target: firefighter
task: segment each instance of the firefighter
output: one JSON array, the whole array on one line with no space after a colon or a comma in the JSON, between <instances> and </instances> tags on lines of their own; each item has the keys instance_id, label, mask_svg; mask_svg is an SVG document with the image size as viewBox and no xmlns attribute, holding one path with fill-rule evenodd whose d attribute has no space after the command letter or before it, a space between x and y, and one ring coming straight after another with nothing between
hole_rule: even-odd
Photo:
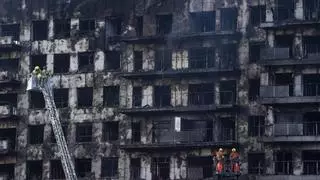
<instances>
[{"instance_id":1,"label":"firefighter","mask_svg":"<svg viewBox=\"0 0 320 180\"><path fill-rule=\"evenodd\" d=\"M217 174L221 174L224 168L224 162L223 164L224 159L224 155L223 150L221 147L216 153L215 157L216 159L216 163L217 161L216 166L216 172Z\"/></svg>"},{"instance_id":2,"label":"firefighter","mask_svg":"<svg viewBox=\"0 0 320 180\"><path fill-rule=\"evenodd\" d=\"M232 172L237 174L240 173L240 155L236 150L235 148L232 148L232 151L230 155L231 167Z\"/></svg>"}]
</instances>

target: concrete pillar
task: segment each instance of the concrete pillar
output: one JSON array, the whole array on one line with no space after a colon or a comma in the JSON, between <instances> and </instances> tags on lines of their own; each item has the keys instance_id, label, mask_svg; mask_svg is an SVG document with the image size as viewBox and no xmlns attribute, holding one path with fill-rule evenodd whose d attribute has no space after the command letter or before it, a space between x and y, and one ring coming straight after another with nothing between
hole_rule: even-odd
<instances>
[{"instance_id":1,"label":"concrete pillar","mask_svg":"<svg viewBox=\"0 0 320 180\"><path fill-rule=\"evenodd\" d=\"M293 158L292 156L293 160L293 174L296 175L302 175L303 173L302 155L302 153L300 149L296 149L292 151L293 155L292 153Z\"/></svg>"},{"instance_id":2,"label":"concrete pillar","mask_svg":"<svg viewBox=\"0 0 320 180\"><path fill-rule=\"evenodd\" d=\"M50 164L50 160L48 159L43 159L43 169L42 178L45 179L50 179L50 166L51 168Z\"/></svg>"},{"instance_id":3,"label":"concrete pillar","mask_svg":"<svg viewBox=\"0 0 320 180\"><path fill-rule=\"evenodd\" d=\"M272 48L273 47L275 46L275 32L272 30L268 30L267 33L267 45Z\"/></svg>"},{"instance_id":4,"label":"concrete pillar","mask_svg":"<svg viewBox=\"0 0 320 180\"><path fill-rule=\"evenodd\" d=\"M104 69L105 63L104 65L105 59L105 55L103 51L97 51L95 54L94 63L94 67L95 71L103 71Z\"/></svg>"},{"instance_id":5,"label":"concrete pillar","mask_svg":"<svg viewBox=\"0 0 320 180\"><path fill-rule=\"evenodd\" d=\"M214 91L215 95L214 93L215 97L214 96L215 99L215 103L216 105L220 105L220 82L216 82L214 87L215 89L215 93Z\"/></svg>"},{"instance_id":6,"label":"concrete pillar","mask_svg":"<svg viewBox=\"0 0 320 180\"><path fill-rule=\"evenodd\" d=\"M177 50L172 53L172 68L175 69L183 69L188 68L188 51L186 50Z\"/></svg>"},{"instance_id":7,"label":"concrete pillar","mask_svg":"<svg viewBox=\"0 0 320 180\"><path fill-rule=\"evenodd\" d=\"M295 9L294 14L295 12L295 18L299 20L303 20L304 18L303 2L303 0L295 0Z\"/></svg>"},{"instance_id":8,"label":"concrete pillar","mask_svg":"<svg viewBox=\"0 0 320 180\"><path fill-rule=\"evenodd\" d=\"M274 115L273 107L272 106L268 106L267 109L267 114L265 122L266 126L265 131L265 135L269 137L272 136L273 136L273 126L275 122Z\"/></svg>"},{"instance_id":9,"label":"concrete pillar","mask_svg":"<svg viewBox=\"0 0 320 180\"><path fill-rule=\"evenodd\" d=\"M153 124L151 119L147 119L139 121L141 122L141 143L144 144L151 144L152 142L152 132Z\"/></svg>"},{"instance_id":10,"label":"concrete pillar","mask_svg":"<svg viewBox=\"0 0 320 180\"><path fill-rule=\"evenodd\" d=\"M22 28L21 26L20 38L19 36L20 41L30 41L31 39L31 23L26 23L24 24L25 23L21 24Z\"/></svg>"},{"instance_id":11,"label":"concrete pillar","mask_svg":"<svg viewBox=\"0 0 320 180\"><path fill-rule=\"evenodd\" d=\"M141 173L140 175L141 179L150 180L152 179L151 168L151 164L152 158L149 156L143 155L145 156L141 156Z\"/></svg>"},{"instance_id":12,"label":"concrete pillar","mask_svg":"<svg viewBox=\"0 0 320 180\"><path fill-rule=\"evenodd\" d=\"M93 88L93 106L95 107L99 107L103 106L103 87L99 87L101 88Z\"/></svg>"},{"instance_id":13,"label":"concrete pillar","mask_svg":"<svg viewBox=\"0 0 320 180\"><path fill-rule=\"evenodd\" d=\"M154 70L155 64L155 51L151 49L147 48L146 47L143 51L143 70L145 71Z\"/></svg>"},{"instance_id":14,"label":"concrete pillar","mask_svg":"<svg viewBox=\"0 0 320 180\"><path fill-rule=\"evenodd\" d=\"M47 58L47 62L46 66L48 71L53 72L54 70L54 55L52 54L47 54L46 60Z\"/></svg>"},{"instance_id":15,"label":"concrete pillar","mask_svg":"<svg viewBox=\"0 0 320 180\"><path fill-rule=\"evenodd\" d=\"M130 179L130 158L129 154L125 153L125 151L120 151L118 165L119 176L119 180L125 180Z\"/></svg>"},{"instance_id":16,"label":"concrete pillar","mask_svg":"<svg viewBox=\"0 0 320 180\"><path fill-rule=\"evenodd\" d=\"M54 23L53 18L51 15L50 18L48 21L48 38L49 40L53 40L54 38Z\"/></svg>"},{"instance_id":17,"label":"concrete pillar","mask_svg":"<svg viewBox=\"0 0 320 180\"><path fill-rule=\"evenodd\" d=\"M69 71L72 72L77 72L78 68L78 57L77 53L71 53L70 56L70 67Z\"/></svg>"},{"instance_id":18,"label":"concrete pillar","mask_svg":"<svg viewBox=\"0 0 320 180\"><path fill-rule=\"evenodd\" d=\"M142 95L143 93L142 98L142 106L147 106L145 105L153 106L153 86L144 86L142 89L143 92Z\"/></svg>"},{"instance_id":19,"label":"concrete pillar","mask_svg":"<svg viewBox=\"0 0 320 180\"><path fill-rule=\"evenodd\" d=\"M101 161L101 156L97 156L93 158L92 159L91 165L92 165L91 171L94 175L95 179L99 179L101 176L101 165L102 159Z\"/></svg>"},{"instance_id":20,"label":"concrete pillar","mask_svg":"<svg viewBox=\"0 0 320 180\"><path fill-rule=\"evenodd\" d=\"M273 175L275 173L274 169L275 171L274 158L274 151L271 145L265 145L265 150L264 148L265 154L265 173L268 175Z\"/></svg>"},{"instance_id":21,"label":"concrete pillar","mask_svg":"<svg viewBox=\"0 0 320 180\"><path fill-rule=\"evenodd\" d=\"M274 9L275 5L275 4L274 0L267 0L266 3L266 22L273 22L274 20L274 13L273 15L275 8Z\"/></svg>"},{"instance_id":22,"label":"concrete pillar","mask_svg":"<svg viewBox=\"0 0 320 180\"><path fill-rule=\"evenodd\" d=\"M177 157L173 155L173 156L170 157L170 171L169 176L170 174L170 179L173 180L180 179L180 167L178 167L178 157Z\"/></svg>"},{"instance_id":23,"label":"concrete pillar","mask_svg":"<svg viewBox=\"0 0 320 180\"><path fill-rule=\"evenodd\" d=\"M77 88L69 88L69 100L68 104L69 102L69 107L72 108L76 108L77 106L77 101L78 103L77 96Z\"/></svg>"},{"instance_id":24,"label":"concrete pillar","mask_svg":"<svg viewBox=\"0 0 320 180\"><path fill-rule=\"evenodd\" d=\"M298 32L296 32L294 39L294 48L293 53L294 51L294 57L298 59L302 59L303 55L303 47L302 36L302 32L300 31Z\"/></svg>"},{"instance_id":25,"label":"concrete pillar","mask_svg":"<svg viewBox=\"0 0 320 180\"><path fill-rule=\"evenodd\" d=\"M216 17L215 21L216 25L215 28L216 26L216 31L220 31L221 29L221 21L220 23L221 15L221 11L222 10L218 9L216 11Z\"/></svg>"},{"instance_id":26,"label":"concrete pillar","mask_svg":"<svg viewBox=\"0 0 320 180\"><path fill-rule=\"evenodd\" d=\"M303 96L302 80L302 75L300 74L296 74L294 77L294 96Z\"/></svg>"},{"instance_id":27,"label":"concrete pillar","mask_svg":"<svg viewBox=\"0 0 320 180\"><path fill-rule=\"evenodd\" d=\"M260 78L260 85L263 86L268 86L270 84L269 79L269 73L267 72L263 72L265 73L261 73Z\"/></svg>"},{"instance_id":28,"label":"concrete pillar","mask_svg":"<svg viewBox=\"0 0 320 180\"><path fill-rule=\"evenodd\" d=\"M14 175L16 180L26 180L26 161L18 161L15 165L15 175Z\"/></svg>"}]
</instances>

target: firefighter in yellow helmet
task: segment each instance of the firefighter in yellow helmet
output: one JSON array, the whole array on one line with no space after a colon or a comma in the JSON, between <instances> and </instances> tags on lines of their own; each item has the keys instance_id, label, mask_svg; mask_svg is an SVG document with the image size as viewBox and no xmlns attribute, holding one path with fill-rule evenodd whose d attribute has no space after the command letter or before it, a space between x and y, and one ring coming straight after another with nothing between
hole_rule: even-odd
<instances>
[{"instance_id":1,"label":"firefighter in yellow helmet","mask_svg":"<svg viewBox=\"0 0 320 180\"><path fill-rule=\"evenodd\" d=\"M237 174L240 173L240 155L235 148L232 148L232 152L230 154L231 168L232 172Z\"/></svg>"},{"instance_id":2,"label":"firefighter in yellow helmet","mask_svg":"<svg viewBox=\"0 0 320 180\"><path fill-rule=\"evenodd\" d=\"M223 172L224 166L224 153L222 148L218 148L220 149L216 152L215 156L216 160L216 172L217 174L221 174Z\"/></svg>"}]
</instances>

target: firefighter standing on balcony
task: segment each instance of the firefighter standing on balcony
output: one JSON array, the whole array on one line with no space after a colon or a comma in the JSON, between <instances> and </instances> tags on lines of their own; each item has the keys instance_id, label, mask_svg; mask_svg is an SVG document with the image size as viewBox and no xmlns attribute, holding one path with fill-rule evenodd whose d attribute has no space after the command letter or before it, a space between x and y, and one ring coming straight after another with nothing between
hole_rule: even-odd
<instances>
[{"instance_id":1,"label":"firefighter standing on balcony","mask_svg":"<svg viewBox=\"0 0 320 180\"><path fill-rule=\"evenodd\" d=\"M216 152L215 156L216 164L216 172L217 174L221 174L223 172L224 166L224 156L223 149L221 148Z\"/></svg>"},{"instance_id":2,"label":"firefighter standing on balcony","mask_svg":"<svg viewBox=\"0 0 320 180\"><path fill-rule=\"evenodd\" d=\"M234 173L239 174L240 172L240 155L236 150L235 148L232 148L232 151L230 155L231 167L232 173Z\"/></svg>"}]
</instances>

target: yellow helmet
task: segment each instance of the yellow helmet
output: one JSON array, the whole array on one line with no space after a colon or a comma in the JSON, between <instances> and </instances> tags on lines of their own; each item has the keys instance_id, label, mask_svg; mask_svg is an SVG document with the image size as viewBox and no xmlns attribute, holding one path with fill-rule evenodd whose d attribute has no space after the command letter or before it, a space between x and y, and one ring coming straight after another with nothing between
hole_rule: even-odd
<instances>
[{"instance_id":1,"label":"yellow helmet","mask_svg":"<svg viewBox=\"0 0 320 180\"><path fill-rule=\"evenodd\" d=\"M232 148L232 152L236 152L236 149L234 148Z\"/></svg>"},{"instance_id":2,"label":"yellow helmet","mask_svg":"<svg viewBox=\"0 0 320 180\"><path fill-rule=\"evenodd\" d=\"M223 151L222 147L221 149L220 147L219 151Z\"/></svg>"}]
</instances>

